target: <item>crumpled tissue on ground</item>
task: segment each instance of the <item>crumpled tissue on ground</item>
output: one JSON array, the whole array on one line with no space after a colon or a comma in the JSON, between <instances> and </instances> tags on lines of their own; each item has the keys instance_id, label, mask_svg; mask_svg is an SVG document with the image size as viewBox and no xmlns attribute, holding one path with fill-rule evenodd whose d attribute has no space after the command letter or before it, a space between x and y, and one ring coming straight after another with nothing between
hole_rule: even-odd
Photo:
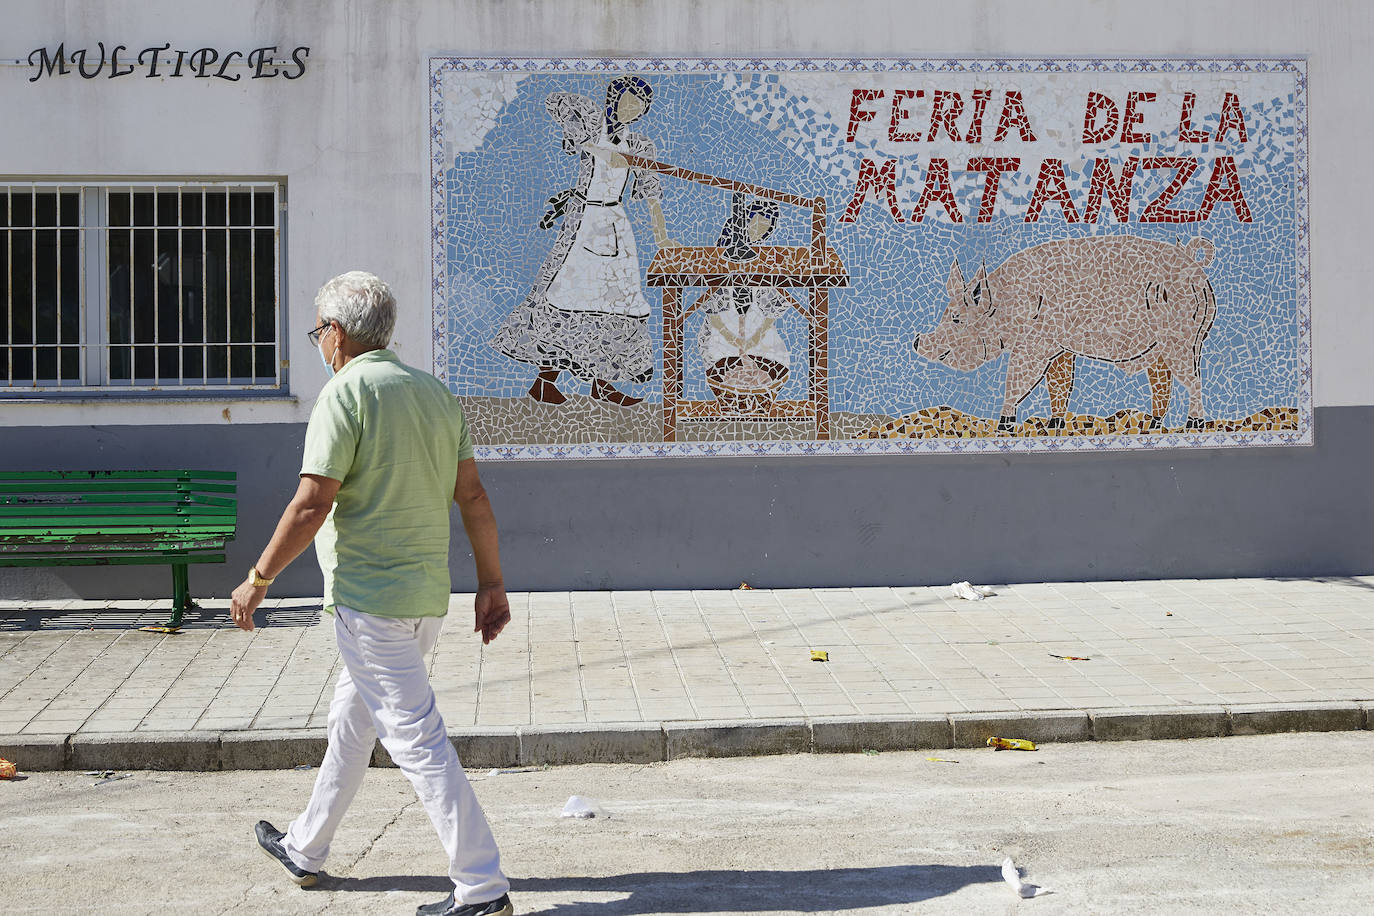
<instances>
[{"instance_id":1,"label":"crumpled tissue on ground","mask_svg":"<svg viewBox=\"0 0 1374 916\"><path fill-rule=\"evenodd\" d=\"M586 819L610 816L595 800L578 795L574 795L569 798L560 815L566 817Z\"/></svg>"},{"instance_id":2,"label":"crumpled tissue on ground","mask_svg":"<svg viewBox=\"0 0 1374 916\"><path fill-rule=\"evenodd\" d=\"M990 586L975 586L967 581L951 583L951 588L955 596L968 600L979 601L997 594Z\"/></svg>"},{"instance_id":3,"label":"crumpled tissue on ground","mask_svg":"<svg viewBox=\"0 0 1374 916\"><path fill-rule=\"evenodd\" d=\"M1007 856L1002 864L1002 876L1009 886L1022 898L1029 898L1052 893L1050 889L1023 882L1016 867L1011 858Z\"/></svg>"}]
</instances>

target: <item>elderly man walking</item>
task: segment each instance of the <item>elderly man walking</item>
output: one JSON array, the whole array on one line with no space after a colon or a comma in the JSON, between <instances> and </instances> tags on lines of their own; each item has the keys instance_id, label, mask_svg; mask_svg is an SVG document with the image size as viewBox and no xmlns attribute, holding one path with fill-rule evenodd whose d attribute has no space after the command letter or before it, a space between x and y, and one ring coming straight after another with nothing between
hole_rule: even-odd
<instances>
[{"instance_id":1,"label":"elderly man walking","mask_svg":"<svg viewBox=\"0 0 1374 916\"><path fill-rule=\"evenodd\" d=\"M476 564L475 629L488 644L511 619L499 562L496 522L473 460L473 449L462 411L442 383L429 374L402 364L387 347L395 325L396 303L387 285L370 273L349 272L327 282L316 297L317 327L309 333L332 377L323 389L309 419L299 488L247 579L233 593L231 614L239 628L253 630L252 616L274 578L314 540L324 579L324 606L333 616L342 664L328 718L328 746L308 805L283 833L264 820L255 827L259 845L302 887L314 885L336 829L364 777L377 736L414 787L448 854L454 890L445 900L419 907L420 916L509 916L513 911L495 840L449 738L429 684L425 659L436 642L449 601L449 505L457 501Z\"/></svg>"}]
</instances>

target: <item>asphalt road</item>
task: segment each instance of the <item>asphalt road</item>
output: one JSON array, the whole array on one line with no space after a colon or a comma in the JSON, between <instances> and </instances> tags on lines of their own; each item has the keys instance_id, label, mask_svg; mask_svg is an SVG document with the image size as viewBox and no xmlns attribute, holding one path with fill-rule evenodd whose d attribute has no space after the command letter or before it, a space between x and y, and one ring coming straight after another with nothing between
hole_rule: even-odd
<instances>
[{"instance_id":1,"label":"asphalt road","mask_svg":"<svg viewBox=\"0 0 1374 916\"><path fill-rule=\"evenodd\" d=\"M597 765L472 775L501 846L518 914L616 915L671 913L1254 913L1374 913L1374 733L1352 733L1047 746L1034 753L986 750L677 761L646 766ZM373 770L355 802L317 889L300 891L253 844L252 824L264 817L284 827L308 797L313 770L216 773L135 772L114 781L76 773L42 773L0 784L0 908L4 913L403 914L446 893L445 862L428 820L398 770ZM1021 900L1002 879L999 865L1007 855L1051 895ZM560 810L573 794L595 798L610 816L588 820L560 818Z\"/></svg>"}]
</instances>

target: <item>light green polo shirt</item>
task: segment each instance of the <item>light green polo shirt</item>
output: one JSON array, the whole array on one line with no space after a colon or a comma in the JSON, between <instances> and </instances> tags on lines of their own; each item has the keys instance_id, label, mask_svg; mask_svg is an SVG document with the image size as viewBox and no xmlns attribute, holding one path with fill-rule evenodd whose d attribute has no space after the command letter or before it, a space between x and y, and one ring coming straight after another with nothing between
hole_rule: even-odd
<instances>
[{"instance_id":1,"label":"light green polo shirt","mask_svg":"<svg viewBox=\"0 0 1374 916\"><path fill-rule=\"evenodd\" d=\"M385 618L444 616L451 588L449 568L450 514L459 461L473 457L473 447L461 408L446 387L430 374L402 364L390 350L372 350L352 359L325 385L313 409L307 428L301 473L341 480L334 507L314 541L324 578L324 606L331 613L337 604Z\"/></svg>"}]
</instances>

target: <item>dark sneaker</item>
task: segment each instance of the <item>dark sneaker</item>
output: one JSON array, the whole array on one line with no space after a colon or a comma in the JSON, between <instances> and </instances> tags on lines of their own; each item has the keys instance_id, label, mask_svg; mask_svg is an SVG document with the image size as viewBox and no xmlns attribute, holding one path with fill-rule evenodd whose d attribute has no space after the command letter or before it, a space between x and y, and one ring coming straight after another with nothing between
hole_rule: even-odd
<instances>
[{"instance_id":1,"label":"dark sneaker","mask_svg":"<svg viewBox=\"0 0 1374 916\"><path fill-rule=\"evenodd\" d=\"M317 873L306 871L294 863L287 854L281 841L285 834L266 821L259 821L255 826L255 834L259 845L265 853L280 863L287 871L292 881L303 888L314 886L318 878Z\"/></svg>"},{"instance_id":2,"label":"dark sneaker","mask_svg":"<svg viewBox=\"0 0 1374 916\"><path fill-rule=\"evenodd\" d=\"M513 908L507 893L495 900L483 903L464 904L456 902L454 893L451 892L444 900L420 906L416 910L417 916L513 916Z\"/></svg>"}]
</instances>

